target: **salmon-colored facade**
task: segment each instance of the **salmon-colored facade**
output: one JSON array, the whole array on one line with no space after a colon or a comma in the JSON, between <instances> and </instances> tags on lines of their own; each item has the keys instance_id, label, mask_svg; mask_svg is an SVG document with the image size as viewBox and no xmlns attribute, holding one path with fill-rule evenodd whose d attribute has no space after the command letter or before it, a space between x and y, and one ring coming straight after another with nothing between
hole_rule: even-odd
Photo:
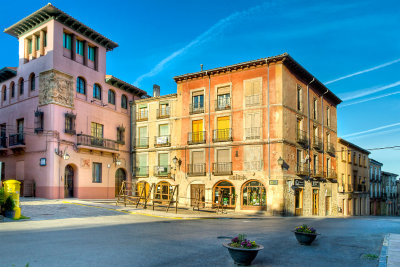
<instances>
[{"instance_id":1,"label":"salmon-colored facade","mask_svg":"<svg viewBox=\"0 0 400 267\"><path fill-rule=\"evenodd\" d=\"M131 178L130 161L130 102L147 94L145 92L110 75L106 75L106 52L112 50L118 45L50 4L49 4L4 31L19 40L19 66L15 68L5 68L0 71L0 88L1 92L0 115L1 134L0 151L4 179L18 179L25 183L25 194L48 198L76 197L81 198L115 198L115 189L122 180Z\"/></svg>"}]
</instances>

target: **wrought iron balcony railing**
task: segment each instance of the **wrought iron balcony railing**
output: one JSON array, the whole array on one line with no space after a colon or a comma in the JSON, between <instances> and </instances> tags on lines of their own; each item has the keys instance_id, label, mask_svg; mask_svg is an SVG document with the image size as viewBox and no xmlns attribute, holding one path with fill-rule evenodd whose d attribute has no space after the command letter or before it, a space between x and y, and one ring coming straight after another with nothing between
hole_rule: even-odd
<instances>
[{"instance_id":1,"label":"wrought iron balcony railing","mask_svg":"<svg viewBox=\"0 0 400 267\"><path fill-rule=\"evenodd\" d=\"M261 171L263 167L263 161L246 161L245 160L244 165L245 170L252 171Z\"/></svg>"},{"instance_id":2,"label":"wrought iron balcony railing","mask_svg":"<svg viewBox=\"0 0 400 267\"><path fill-rule=\"evenodd\" d=\"M188 135L188 143L189 145L196 144L201 144L206 142L206 131L200 131L198 132L189 132Z\"/></svg>"},{"instance_id":3,"label":"wrought iron balcony railing","mask_svg":"<svg viewBox=\"0 0 400 267\"><path fill-rule=\"evenodd\" d=\"M137 166L136 169L136 177L149 177L149 167L147 166Z\"/></svg>"},{"instance_id":4,"label":"wrought iron balcony railing","mask_svg":"<svg viewBox=\"0 0 400 267\"><path fill-rule=\"evenodd\" d=\"M157 119L168 118L170 117L170 108L168 107L166 108L161 108L157 110Z\"/></svg>"},{"instance_id":5,"label":"wrought iron balcony railing","mask_svg":"<svg viewBox=\"0 0 400 267\"><path fill-rule=\"evenodd\" d=\"M220 99L215 101L215 109L216 111L227 110L231 109L231 99L229 98L223 98L225 99Z\"/></svg>"},{"instance_id":6,"label":"wrought iron balcony railing","mask_svg":"<svg viewBox=\"0 0 400 267\"><path fill-rule=\"evenodd\" d=\"M316 136L314 136L313 141L313 148L317 150L318 151L322 151L323 149L323 144L321 138L320 138Z\"/></svg>"},{"instance_id":7,"label":"wrought iron balcony railing","mask_svg":"<svg viewBox=\"0 0 400 267\"><path fill-rule=\"evenodd\" d=\"M308 145L308 141L307 134L305 131L297 129L296 136L296 142L305 147L309 146Z\"/></svg>"},{"instance_id":8,"label":"wrought iron balcony railing","mask_svg":"<svg viewBox=\"0 0 400 267\"><path fill-rule=\"evenodd\" d=\"M232 129L230 128L226 128L228 129L218 129L213 131L213 142L222 142L231 141L233 140L232 133Z\"/></svg>"},{"instance_id":9,"label":"wrought iron balcony railing","mask_svg":"<svg viewBox=\"0 0 400 267\"><path fill-rule=\"evenodd\" d=\"M171 136L169 135L166 135L162 136L155 136L154 145L156 147L172 146L171 145Z\"/></svg>"},{"instance_id":10,"label":"wrought iron balcony railing","mask_svg":"<svg viewBox=\"0 0 400 267\"><path fill-rule=\"evenodd\" d=\"M200 163L202 164L188 164L187 167L187 172L189 176L205 176L206 174L206 164L204 163Z\"/></svg>"},{"instance_id":11,"label":"wrought iron balcony railing","mask_svg":"<svg viewBox=\"0 0 400 267\"><path fill-rule=\"evenodd\" d=\"M15 134L9 135L9 146L12 147L12 146L25 145L25 134L23 133L19 133Z\"/></svg>"},{"instance_id":12,"label":"wrought iron balcony railing","mask_svg":"<svg viewBox=\"0 0 400 267\"><path fill-rule=\"evenodd\" d=\"M196 105L190 104L189 107L189 114L193 114L204 113L205 109L204 110L204 105Z\"/></svg>"},{"instance_id":13,"label":"wrought iron balcony railing","mask_svg":"<svg viewBox=\"0 0 400 267\"><path fill-rule=\"evenodd\" d=\"M328 153L333 156L335 156L335 148L334 144L333 144L329 142L327 144L327 153Z\"/></svg>"},{"instance_id":14,"label":"wrought iron balcony railing","mask_svg":"<svg viewBox=\"0 0 400 267\"><path fill-rule=\"evenodd\" d=\"M309 167L307 163L298 163L296 166L296 175L303 176L309 175L310 173Z\"/></svg>"},{"instance_id":15,"label":"wrought iron balcony railing","mask_svg":"<svg viewBox=\"0 0 400 267\"><path fill-rule=\"evenodd\" d=\"M171 170L170 165L166 165L168 166L154 166L154 176L163 177L169 176L171 174Z\"/></svg>"},{"instance_id":16,"label":"wrought iron balcony railing","mask_svg":"<svg viewBox=\"0 0 400 267\"><path fill-rule=\"evenodd\" d=\"M149 138L147 137L140 137L142 138L137 138L136 143L136 147L139 148L148 148L149 146Z\"/></svg>"},{"instance_id":17,"label":"wrought iron balcony railing","mask_svg":"<svg viewBox=\"0 0 400 267\"><path fill-rule=\"evenodd\" d=\"M117 141L113 140L96 137L90 135L82 134L77 134L77 145L80 146L87 146L101 148L113 150L119 150L119 145Z\"/></svg>"},{"instance_id":18,"label":"wrought iron balcony railing","mask_svg":"<svg viewBox=\"0 0 400 267\"><path fill-rule=\"evenodd\" d=\"M337 179L337 174L335 170L333 169L328 169L326 174L326 178L331 179Z\"/></svg>"},{"instance_id":19,"label":"wrought iron balcony railing","mask_svg":"<svg viewBox=\"0 0 400 267\"><path fill-rule=\"evenodd\" d=\"M245 139L247 140L260 139L261 137L261 127L252 127L250 128L245 128Z\"/></svg>"},{"instance_id":20,"label":"wrought iron balcony railing","mask_svg":"<svg viewBox=\"0 0 400 267\"><path fill-rule=\"evenodd\" d=\"M311 172L311 176L317 178L322 178L323 176L322 166L320 165L318 166L314 166Z\"/></svg>"},{"instance_id":21,"label":"wrought iron balcony railing","mask_svg":"<svg viewBox=\"0 0 400 267\"><path fill-rule=\"evenodd\" d=\"M218 163L213 163L213 175L231 175L232 173L232 162L216 162Z\"/></svg>"},{"instance_id":22,"label":"wrought iron balcony railing","mask_svg":"<svg viewBox=\"0 0 400 267\"><path fill-rule=\"evenodd\" d=\"M140 109L137 113L137 121L147 121L148 119L148 110L146 109Z\"/></svg>"},{"instance_id":23,"label":"wrought iron balcony railing","mask_svg":"<svg viewBox=\"0 0 400 267\"><path fill-rule=\"evenodd\" d=\"M346 192L353 192L353 185L351 184L347 184L345 190L346 188Z\"/></svg>"}]
</instances>

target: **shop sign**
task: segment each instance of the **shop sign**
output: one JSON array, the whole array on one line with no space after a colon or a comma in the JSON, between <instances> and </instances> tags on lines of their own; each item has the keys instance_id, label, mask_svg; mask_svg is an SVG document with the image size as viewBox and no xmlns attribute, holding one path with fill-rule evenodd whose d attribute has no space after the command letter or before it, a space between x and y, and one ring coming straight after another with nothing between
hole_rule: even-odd
<instances>
[{"instance_id":1,"label":"shop sign","mask_svg":"<svg viewBox=\"0 0 400 267\"><path fill-rule=\"evenodd\" d=\"M315 180L313 180L312 183L312 187L320 187L320 182Z\"/></svg>"},{"instance_id":2,"label":"shop sign","mask_svg":"<svg viewBox=\"0 0 400 267\"><path fill-rule=\"evenodd\" d=\"M300 187L304 187L304 180L299 179L295 179L294 181L294 185Z\"/></svg>"},{"instance_id":3,"label":"shop sign","mask_svg":"<svg viewBox=\"0 0 400 267\"><path fill-rule=\"evenodd\" d=\"M269 180L269 185L278 185L278 180Z\"/></svg>"},{"instance_id":4,"label":"shop sign","mask_svg":"<svg viewBox=\"0 0 400 267\"><path fill-rule=\"evenodd\" d=\"M247 180L246 176L245 175L241 175L235 174L237 175L233 175L229 176L229 179L232 180Z\"/></svg>"}]
</instances>

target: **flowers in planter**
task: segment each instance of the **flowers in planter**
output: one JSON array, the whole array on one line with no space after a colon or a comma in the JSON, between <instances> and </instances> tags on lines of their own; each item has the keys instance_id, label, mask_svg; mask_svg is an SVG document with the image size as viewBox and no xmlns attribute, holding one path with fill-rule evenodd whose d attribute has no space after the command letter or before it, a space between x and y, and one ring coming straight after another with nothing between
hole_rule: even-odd
<instances>
[{"instance_id":1,"label":"flowers in planter","mask_svg":"<svg viewBox=\"0 0 400 267\"><path fill-rule=\"evenodd\" d=\"M294 231L298 233L305 233L312 234L316 234L316 229L312 228L314 227L308 226L305 224L302 225L297 227L296 227Z\"/></svg>"},{"instance_id":2,"label":"flowers in planter","mask_svg":"<svg viewBox=\"0 0 400 267\"><path fill-rule=\"evenodd\" d=\"M258 246L255 241L251 241L246 239L246 235L244 234L240 234L236 237L235 237L232 239L230 244L229 244L231 247L242 248L250 249L258 247Z\"/></svg>"}]
</instances>

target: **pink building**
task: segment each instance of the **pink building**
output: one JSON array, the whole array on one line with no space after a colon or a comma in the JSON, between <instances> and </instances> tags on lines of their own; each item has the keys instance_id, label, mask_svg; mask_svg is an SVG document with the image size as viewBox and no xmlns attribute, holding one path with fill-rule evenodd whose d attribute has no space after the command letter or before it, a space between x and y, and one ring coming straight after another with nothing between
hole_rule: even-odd
<instances>
[{"instance_id":1,"label":"pink building","mask_svg":"<svg viewBox=\"0 0 400 267\"><path fill-rule=\"evenodd\" d=\"M130 134L131 120L130 122L131 101L147 96L146 92L114 77L106 74L106 53L119 45L112 41L53 6L49 4L6 29L4 32L19 39L19 64L18 68L6 67L0 70L0 159L3 179L14 179L21 180L28 184L35 182L36 197L55 198L75 197L80 198L114 198L116 189L123 179L131 179L130 158L131 145Z\"/></svg>"}]
</instances>

